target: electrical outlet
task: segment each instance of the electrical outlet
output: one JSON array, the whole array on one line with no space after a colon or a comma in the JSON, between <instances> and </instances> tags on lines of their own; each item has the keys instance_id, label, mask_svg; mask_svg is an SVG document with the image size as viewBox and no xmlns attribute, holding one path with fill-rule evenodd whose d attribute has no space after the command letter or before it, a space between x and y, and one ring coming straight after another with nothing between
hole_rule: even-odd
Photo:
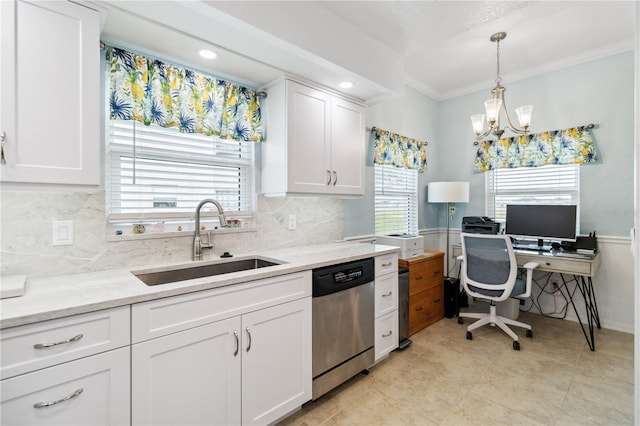
<instances>
[{"instance_id":1,"label":"electrical outlet","mask_svg":"<svg viewBox=\"0 0 640 426\"><path fill-rule=\"evenodd\" d=\"M72 245L74 233L73 228L73 220L63 220L65 221L54 220L52 223L52 246Z\"/></svg>"},{"instance_id":2,"label":"electrical outlet","mask_svg":"<svg viewBox=\"0 0 640 426\"><path fill-rule=\"evenodd\" d=\"M449 214L451 215L455 214L456 208L455 206L450 206L449 209Z\"/></svg>"}]
</instances>

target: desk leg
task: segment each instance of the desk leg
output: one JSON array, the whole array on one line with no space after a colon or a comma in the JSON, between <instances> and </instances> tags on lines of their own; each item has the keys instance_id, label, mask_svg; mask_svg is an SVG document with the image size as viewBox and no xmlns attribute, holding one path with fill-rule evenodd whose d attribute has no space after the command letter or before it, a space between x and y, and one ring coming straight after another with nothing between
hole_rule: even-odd
<instances>
[{"instance_id":1,"label":"desk leg","mask_svg":"<svg viewBox=\"0 0 640 426\"><path fill-rule=\"evenodd\" d=\"M574 309L575 313L591 351L595 351L594 324L601 329L596 300L591 277L578 276L574 276L573 279L584 300L587 319L588 333L583 323L572 296L571 292L567 286L567 282L563 274L560 274L568 297Z\"/></svg>"}]
</instances>

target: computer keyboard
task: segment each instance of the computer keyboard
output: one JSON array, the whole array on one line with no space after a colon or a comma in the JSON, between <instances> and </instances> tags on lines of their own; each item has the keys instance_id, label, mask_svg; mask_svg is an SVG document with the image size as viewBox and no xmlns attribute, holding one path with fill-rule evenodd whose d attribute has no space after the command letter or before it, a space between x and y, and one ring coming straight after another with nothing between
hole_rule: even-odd
<instances>
[{"instance_id":1,"label":"computer keyboard","mask_svg":"<svg viewBox=\"0 0 640 426\"><path fill-rule=\"evenodd\" d=\"M537 251L549 252L553 249L552 248L551 246L545 246L547 245L540 246L536 244L514 244L513 247L516 250Z\"/></svg>"}]
</instances>

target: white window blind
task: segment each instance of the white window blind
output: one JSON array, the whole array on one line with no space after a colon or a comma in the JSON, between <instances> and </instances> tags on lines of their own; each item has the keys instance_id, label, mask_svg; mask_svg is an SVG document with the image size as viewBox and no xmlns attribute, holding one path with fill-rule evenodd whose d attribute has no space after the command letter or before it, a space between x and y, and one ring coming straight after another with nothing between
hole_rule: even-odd
<instances>
[{"instance_id":1,"label":"white window blind","mask_svg":"<svg viewBox=\"0 0 640 426\"><path fill-rule=\"evenodd\" d=\"M577 205L579 211L580 197L579 165L551 165L540 167L504 169L493 170L486 173L486 215L499 220L504 220L506 215L506 204L520 204Z\"/></svg>"},{"instance_id":2,"label":"white window blind","mask_svg":"<svg viewBox=\"0 0 640 426\"><path fill-rule=\"evenodd\" d=\"M383 235L405 233L418 235L417 185L418 179L417 170L413 170L375 164L375 235Z\"/></svg>"},{"instance_id":3,"label":"white window blind","mask_svg":"<svg viewBox=\"0 0 640 426\"><path fill-rule=\"evenodd\" d=\"M192 221L197 204L204 199L213 198L222 204L227 218L252 218L254 210L253 172L254 168L254 143L223 140L195 133L180 133L177 128L164 128L156 125L146 126L134 121L108 120L106 189L108 221L112 223L129 223L143 221ZM203 217L210 216L217 217L217 211L213 205L207 204L203 210Z\"/></svg>"}]
</instances>

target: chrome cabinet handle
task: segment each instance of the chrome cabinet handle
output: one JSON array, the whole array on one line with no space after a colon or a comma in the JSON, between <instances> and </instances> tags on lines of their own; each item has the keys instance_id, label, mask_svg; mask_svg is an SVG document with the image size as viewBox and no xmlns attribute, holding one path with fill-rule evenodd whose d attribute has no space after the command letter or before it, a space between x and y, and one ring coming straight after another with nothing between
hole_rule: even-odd
<instances>
[{"instance_id":1,"label":"chrome cabinet handle","mask_svg":"<svg viewBox=\"0 0 640 426\"><path fill-rule=\"evenodd\" d=\"M383 297L388 297L392 295L392 291L389 291L388 293L380 295Z\"/></svg>"},{"instance_id":2,"label":"chrome cabinet handle","mask_svg":"<svg viewBox=\"0 0 640 426\"><path fill-rule=\"evenodd\" d=\"M387 267L392 265L392 262L388 262L390 263L384 263L380 266L384 267Z\"/></svg>"},{"instance_id":3,"label":"chrome cabinet handle","mask_svg":"<svg viewBox=\"0 0 640 426\"><path fill-rule=\"evenodd\" d=\"M6 164L6 160L4 147L4 143L6 139L6 134L4 131L0 132L0 140L1 144L0 149L0 164Z\"/></svg>"},{"instance_id":4,"label":"chrome cabinet handle","mask_svg":"<svg viewBox=\"0 0 640 426\"><path fill-rule=\"evenodd\" d=\"M36 349L43 349L53 347L64 344L73 343L71 342L77 341L83 338L83 334L79 334L73 337L59 342L49 343L39 343L34 345L35 350Z\"/></svg>"},{"instance_id":5,"label":"chrome cabinet handle","mask_svg":"<svg viewBox=\"0 0 640 426\"><path fill-rule=\"evenodd\" d=\"M384 337L388 337L392 335L392 331L391 330L387 333L382 334L383 339Z\"/></svg>"},{"instance_id":6,"label":"chrome cabinet handle","mask_svg":"<svg viewBox=\"0 0 640 426\"><path fill-rule=\"evenodd\" d=\"M337 183L337 173L338 172L334 171L332 172L334 177L333 185L334 187Z\"/></svg>"},{"instance_id":7,"label":"chrome cabinet handle","mask_svg":"<svg viewBox=\"0 0 640 426\"><path fill-rule=\"evenodd\" d=\"M83 388L78 389L72 393L58 400L49 402L38 402L34 404L34 408L43 408L56 405L63 402L70 400L78 396L83 392Z\"/></svg>"},{"instance_id":8,"label":"chrome cabinet handle","mask_svg":"<svg viewBox=\"0 0 640 426\"><path fill-rule=\"evenodd\" d=\"M235 330L234 333L235 341L236 345L234 353L234 357L238 355L239 349L239 337L237 332Z\"/></svg>"},{"instance_id":9,"label":"chrome cabinet handle","mask_svg":"<svg viewBox=\"0 0 640 426\"><path fill-rule=\"evenodd\" d=\"M330 185L331 183L331 179L332 179L331 175L331 171L327 169L327 177L328 179L326 185Z\"/></svg>"},{"instance_id":10,"label":"chrome cabinet handle","mask_svg":"<svg viewBox=\"0 0 640 426\"><path fill-rule=\"evenodd\" d=\"M249 339L247 349L246 347L246 352L249 352L251 347L252 340L249 328L247 326L246 331Z\"/></svg>"}]
</instances>

